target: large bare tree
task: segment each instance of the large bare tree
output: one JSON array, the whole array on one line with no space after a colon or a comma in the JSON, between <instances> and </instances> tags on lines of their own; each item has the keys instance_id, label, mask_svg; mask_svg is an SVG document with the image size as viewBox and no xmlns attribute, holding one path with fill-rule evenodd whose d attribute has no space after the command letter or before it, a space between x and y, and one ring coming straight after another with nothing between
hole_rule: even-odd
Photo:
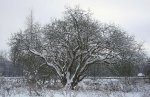
<instances>
[{"instance_id":1,"label":"large bare tree","mask_svg":"<svg viewBox=\"0 0 150 97\"><path fill-rule=\"evenodd\" d=\"M28 57L26 62L33 58L35 60L27 64L35 64L35 73L41 66L45 65L49 67L54 69L57 74L64 88L68 89L74 89L77 85L86 75L86 70L91 66L95 64L101 64L103 63L112 64L121 58L121 52L126 51L130 51L137 50L131 37L130 37L123 31L117 27L113 25L109 25L101 23L93 19L90 12L87 12L77 7L73 9L69 8L65 11L63 18L58 20L54 20L50 23L42 27L32 22L31 18L27 29L21 33L16 34L12 39L11 43L12 51L12 55L19 56L19 58L24 58ZM18 58L13 56L15 60ZM19 60L23 62L23 60Z\"/></svg>"}]
</instances>

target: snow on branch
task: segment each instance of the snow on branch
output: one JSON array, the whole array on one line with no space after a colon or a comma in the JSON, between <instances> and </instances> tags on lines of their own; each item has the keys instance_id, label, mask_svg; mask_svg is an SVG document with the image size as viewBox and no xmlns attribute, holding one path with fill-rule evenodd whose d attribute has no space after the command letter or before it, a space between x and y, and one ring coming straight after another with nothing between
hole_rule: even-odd
<instances>
[{"instance_id":1,"label":"snow on branch","mask_svg":"<svg viewBox=\"0 0 150 97\"><path fill-rule=\"evenodd\" d=\"M44 55L40 53L33 49L31 49L33 50L29 49L30 52L42 58L48 66L53 67L56 71L59 76L62 76L62 74L61 70L58 66L51 63L47 61L47 60Z\"/></svg>"}]
</instances>

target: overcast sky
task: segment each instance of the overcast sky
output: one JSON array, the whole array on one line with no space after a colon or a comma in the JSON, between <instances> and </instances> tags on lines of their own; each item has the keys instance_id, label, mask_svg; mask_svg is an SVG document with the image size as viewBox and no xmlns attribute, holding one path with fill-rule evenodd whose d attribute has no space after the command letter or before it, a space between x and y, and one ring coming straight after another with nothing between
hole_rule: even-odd
<instances>
[{"instance_id":1,"label":"overcast sky","mask_svg":"<svg viewBox=\"0 0 150 97\"><path fill-rule=\"evenodd\" d=\"M40 22L41 24L45 24L49 22L50 22L51 18L58 18L62 17L63 13L63 12L67 6L73 7L77 5L79 5L82 9L86 10L90 9L93 14L93 17L103 22L110 23L114 23L121 26L121 27L131 35L135 36L135 39L140 42L144 42L144 46L146 50L149 54L150 56L150 0L0 0L0 50L4 50L8 51L9 50L9 46L7 44L12 33L14 33L25 27L25 22L26 18L30 13L31 9L32 10L36 21Z\"/></svg>"}]
</instances>

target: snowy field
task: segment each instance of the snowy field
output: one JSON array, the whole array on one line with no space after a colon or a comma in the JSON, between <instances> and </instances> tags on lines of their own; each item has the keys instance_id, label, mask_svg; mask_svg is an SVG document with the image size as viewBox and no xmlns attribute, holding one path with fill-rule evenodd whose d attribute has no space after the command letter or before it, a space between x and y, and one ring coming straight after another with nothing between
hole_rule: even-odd
<instances>
[{"instance_id":1,"label":"snowy field","mask_svg":"<svg viewBox=\"0 0 150 97\"><path fill-rule=\"evenodd\" d=\"M126 78L118 79L85 79L81 82L79 84L77 88L77 90L71 91L64 91L63 89L59 88L57 89L44 87L42 88L29 88L24 80L20 78L0 78L0 97L150 97L150 87L149 80L141 79L124 79ZM53 83L52 81L51 85L58 85L58 83ZM36 93L37 91L40 95L36 95ZM35 91L36 89L36 92Z\"/></svg>"}]
</instances>

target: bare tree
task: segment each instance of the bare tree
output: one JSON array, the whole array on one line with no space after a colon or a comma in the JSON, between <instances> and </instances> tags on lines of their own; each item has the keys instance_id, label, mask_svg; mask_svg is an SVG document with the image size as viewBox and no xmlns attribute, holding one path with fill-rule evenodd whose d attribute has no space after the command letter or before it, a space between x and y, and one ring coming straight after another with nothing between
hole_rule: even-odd
<instances>
[{"instance_id":1,"label":"bare tree","mask_svg":"<svg viewBox=\"0 0 150 97\"><path fill-rule=\"evenodd\" d=\"M121 58L121 57L120 53L124 51L121 50L133 50L134 48L133 44L131 42L129 37L128 39L128 35L118 27L111 25L104 24L92 19L91 14L90 12L87 12L77 7L78 8L72 9L68 8L65 12L64 16L62 19L58 20L54 20L49 24L43 27L42 28L36 25L32 22L30 22L31 25L22 33L21 33L13 38L16 42L17 43L11 42L12 51L17 46L17 48L16 53L12 54L14 55L19 52L19 56L25 58L27 57L27 60L25 62L30 61L28 60L34 59L33 63L28 63L31 64L35 64L34 69L36 73L40 67L44 65L49 66L47 67L53 68L57 74L64 88L68 89L74 89L81 80L86 76L85 71L91 66L95 64L100 64L105 63L112 64L117 62L115 61ZM18 44L18 41L22 41ZM18 38L16 37L21 36Z\"/></svg>"},{"instance_id":2,"label":"bare tree","mask_svg":"<svg viewBox=\"0 0 150 97\"><path fill-rule=\"evenodd\" d=\"M0 52L0 57L7 59L8 59L8 53L6 51L2 50Z\"/></svg>"}]
</instances>

